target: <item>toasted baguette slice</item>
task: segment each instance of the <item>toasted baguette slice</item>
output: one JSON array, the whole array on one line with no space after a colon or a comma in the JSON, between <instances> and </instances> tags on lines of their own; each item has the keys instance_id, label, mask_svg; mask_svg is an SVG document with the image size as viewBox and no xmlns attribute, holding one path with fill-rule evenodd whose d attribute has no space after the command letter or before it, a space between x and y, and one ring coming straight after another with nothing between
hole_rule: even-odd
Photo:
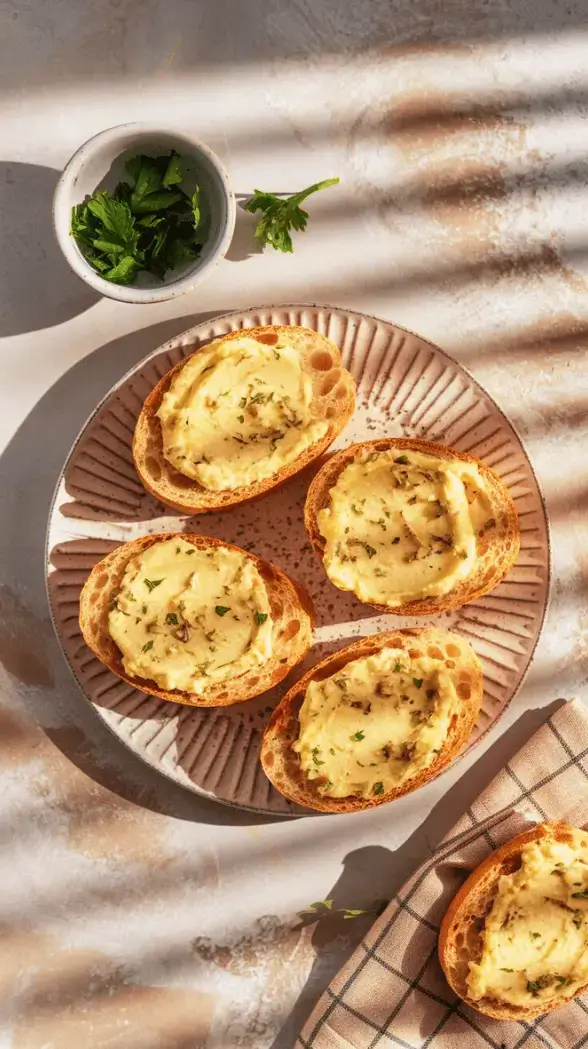
<instances>
[{"instance_id":1,"label":"toasted baguette slice","mask_svg":"<svg viewBox=\"0 0 588 1049\"><path fill-rule=\"evenodd\" d=\"M93 568L81 592L79 621L84 640L101 662L120 678L142 691L169 701L194 706L226 706L247 700L264 692L282 680L296 664L303 659L310 645L314 615L312 603L306 592L274 565L219 539L199 535L167 533L145 536L119 546ZM222 547L239 552L253 561L266 586L274 622L273 651L270 660L233 680L212 683L206 695L197 695L177 690L165 690L151 680L130 677L125 671L120 651L109 634L108 616L119 590L128 562L158 541L173 541L178 538L200 549Z\"/></svg>"},{"instance_id":2,"label":"toasted baguette slice","mask_svg":"<svg viewBox=\"0 0 588 1049\"><path fill-rule=\"evenodd\" d=\"M305 506L305 524L312 547L322 560L324 555L326 544L318 526L317 513L329 505L330 493L342 471L363 453L393 450L413 450L445 460L455 459L475 464L484 480L496 526L477 537L477 558L475 570L445 595L431 596L399 606L373 605L377 610L405 616L435 615L461 607L493 589L502 579L516 561L520 545L520 536L517 512L508 490L497 474L481 461L460 451L416 438L384 438L352 445L331 456L315 477L309 488Z\"/></svg>"},{"instance_id":3,"label":"toasted baguette slice","mask_svg":"<svg viewBox=\"0 0 588 1049\"><path fill-rule=\"evenodd\" d=\"M335 813L357 811L386 803L413 791L436 777L457 755L465 745L476 723L483 691L481 665L466 639L445 630L432 628L412 628L388 632L362 639L335 653L313 667L290 689L273 712L262 741L261 760L265 773L277 789L290 800L314 810ZM319 781L308 779L292 746L299 737L299 713L310 681L331 677L352 661L375 654L387 647L402 649L414 658L428 655L454 667L460 686L460 694L466 697L461 702L458 716L453 719L448 736L440 752L428 767L409 778L399 786L383 794L369 798L353 795L342 798L327 797L318 791Z\"/></svg>"},{"instance_id":4,"label":"toasted baguette slice","mask_svg":"<svg viewBox=\"0 0 588 1049\"><path fill-rule=\"evenodd\" d=\"M186 359L165 374L146 399L136 424L133 442L133 455L139 478L146 489L159 500L176 509L190 513L203 513L221 510L261 497L268 491L282 484L318 458L328 448L351 419L355 405L355 384L350 374L343 367L339 350L333 342L314 331L303 327L273 325L249 329L240 329L218 338L215 342L226 342L246 336L268 345L276 344L280 335L287 333L288 343L300 353L303 370L311 376L313 385L312 414L317 419L328 419L329 427L323 437L270 477L237 489L222 491L210 491L194 480L179 473L164 457L161 427L157 414L164 396L174 378L186 363ZM201 347L208 350L214 342Z\"/></svg>"},{"instance_id":5,"label":"toasted baguette slice","mask_svg":"<svg viewBox=\"0 0 588 1049\"><path fill-rule=\"evenodd\" d=\"M438 946L440 962L448 982L455 993L471 1007L481 1013L498 1019L529 1020L560 1007L588 989L588 985L566 996L564 989L555 1002L538 1004L536 1008L517 1007L511 1003L489 998L475 1000L468 997L469 962L478 962L484 949L482 936L485 920L491 909L498 889L500 876L514 873L521 866L521 853L525 846L546 836L561 842L570 841L570 832L576 830L563 822L541 823L516 837L490 854L469 876L453 900L441 923Z\"/></svg>"}]
</instances>

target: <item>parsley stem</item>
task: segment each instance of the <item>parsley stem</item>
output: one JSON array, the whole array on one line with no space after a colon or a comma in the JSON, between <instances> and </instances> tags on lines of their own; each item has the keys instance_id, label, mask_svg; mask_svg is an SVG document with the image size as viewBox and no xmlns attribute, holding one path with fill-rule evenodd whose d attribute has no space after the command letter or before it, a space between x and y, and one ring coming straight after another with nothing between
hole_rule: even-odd
<instances>
[{"instance_id":1,"label":"parsley stem","mask_svg":"<svg viewBox=\"0 0 588 1049\"><path fill-rule=\"evenodd\" d=\"M289 199L292 202L300 203L309 196L318 191L339 183L340 179L337 177L326 179L312 185Z\"/></svg>"}]
</instances>

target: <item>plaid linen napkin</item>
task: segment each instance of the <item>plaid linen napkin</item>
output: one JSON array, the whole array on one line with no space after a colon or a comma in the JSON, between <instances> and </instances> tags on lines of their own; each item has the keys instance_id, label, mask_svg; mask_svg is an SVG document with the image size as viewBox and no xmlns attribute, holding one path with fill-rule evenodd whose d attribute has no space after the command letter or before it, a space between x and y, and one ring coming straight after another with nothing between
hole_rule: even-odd
<instances>
[{"instance_id":1,"label":"plaid linen napkin","mask_svg":"<svg viewBox=\"0 0 588 1049\"><path fill-rule=\"evenodd\" d=\"M387 1049L394 1046L419 1049L574 1049L588 1046L588 995L533 1021L501 1021L480 1015L457 999L446 982L437 957L437 937L442 916L467 875L494 849L539 821L562 820L581 827L588 825L588 710L575 700L559 708L480 795L431 856L404 885L316 1005L296 1044L296 1049Z\"/></svg>"}]
</instances>

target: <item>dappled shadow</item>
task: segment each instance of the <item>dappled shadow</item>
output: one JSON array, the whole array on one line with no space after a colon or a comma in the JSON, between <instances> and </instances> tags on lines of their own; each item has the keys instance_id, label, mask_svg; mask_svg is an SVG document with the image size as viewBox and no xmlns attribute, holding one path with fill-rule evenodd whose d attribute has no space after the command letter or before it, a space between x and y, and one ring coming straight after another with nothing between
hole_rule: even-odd
<instances>
[{"instance_id":1,"label":"dappled shadow","mask_svg":"<svg viewBox=\"0 0 588 1049\"><path fill-rule=\"evenodd\" d=\"M43 31L53 44L43 61L35 47L35 63L30 60L30 42L38 37L39 28L32 9L18 7L18 18L6 22L3 84L7 90L18 84L20 89L61 84L80 84L155 76L164 81L168 76L215 67L237 66L283 59L327 61L330 55L352 56L363 52L380 51L390 56L410 54L411 50L466 49L478 42L566 32L587 24L588 13L580 0L563 5L552 0L513 0L508 4L490 4L482 0L456 0L440 9L436 0L396 0L392 6L387 0L372 0L360 9L348 0L333 7L332 0L250 0L245 6L226 0L207 0L197 5L181 0L172 0L163 8L153 6L148 21L137 17L137 0L118 0L103 8L82 0L72 24L66 0L57 0L51 7Z\"/></svg>"},{"instance_id":2,"label":"dappled shadow","mask_svg":"<svg viewBox=\"0 0 588 1049\"><path fill-rule=\"evenodd\" d=\"M272 1044L271 1049L293 1049L297 1037L323 992L359 944L372 924L384 901L390 901L402 885L431 854L469 806L514 755L565 701L558 699L545 708L526 711L470 768L433 808L429 815L408 839L394 852L380 845L368 846L350 853L345 858L341 877L325 898L333 904L320 906L303 917L303 924L317 922L312 941L316 956L310 975L292 1011ZM370 913L351 920L344 918L344 908L367 908Z\"/></svg>"}]
</instances>

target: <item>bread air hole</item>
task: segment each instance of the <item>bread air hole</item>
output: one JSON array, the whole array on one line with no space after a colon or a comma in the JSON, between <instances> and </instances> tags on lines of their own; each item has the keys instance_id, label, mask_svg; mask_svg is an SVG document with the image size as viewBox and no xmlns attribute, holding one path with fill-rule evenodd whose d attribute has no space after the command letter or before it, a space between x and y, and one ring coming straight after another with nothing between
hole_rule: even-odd
<instances>
[{"instance_id":1,"label":"bread air hole","mask_svg":"<svg viewBox=\"0 0 588 1049\"><path fill-rule=\"evenodd\" d=\"M427 650L427 655L431 658L441 660L444 658L442 650L436 646L429 646Z\"/></svg>"},{"instance_id":2,"label":"bread air hole","mask_svg":"<svg viewBox=\"0 0 588 1049\"><path fill-rule=\"evenodd\" d=\"M257 685L259 681L259 676L254 676L249 678L248 679L248 685L253 686Z\"/></svg>"},{"instance_id":3,"label":"bread air hole","mask_svg":"<svg viewBox=\"0 0 588 1049\"><path fill-rule=\"evenodd\" d=\"M109 581L109 577L107 572L102 572L96 577L95 582L96 586L100 588L104 588Z\"/></svg>"},{"instance_id":4,"label":"bread air hole","mask_svg":"<svg viewBox=\"0 0 588 1049\"><path fill-rule=\"evenodd\" d=\"M332 397L332 399L338 402L344 401L346 399L348 391L344 383L340 382L335 388Z\"/></svg>"},{"instance_id":5,"label":"bread air hole","mask_svg":"<svg viewBox=\"0 0 588 1049\"><path fill-rule=\"evenodd\" d=\"M162 472L161 467L161 463L157 459L152 456L148 456L145 464L153 480L159 481L161 477Z\"/></svg>"},{"instance_id":6,"label":"bread air hole","mask_svg":"<svg viewBox=\"0 0 588 1049\"><path fill-rule=\"evenodd\" d=\"M336 404L332 404L328 406L325 412L325 418L332 419L338 416L339 412L338 406Z\"/></svg>"},{"instance_id":7,"label":"bread air hole","mask_svg":"<svg viewBox=\"0 0 588 1049\"><path fill-rule=\"evenodd\" d=\"M269 750L264 753L264 760L267 767L272 768L274 764L275 759L274 758L274 754Z\"/></svg>"},{"instance_id":8,"label":"bread air hole","mask_svg":"<svg viewBox=\"0 0 588 1049\"><path fill-rule=\"evenodd\" d=\"M446 652L449 657L456 658L460 656L461 652L460 648L456 645L451 643L446 646Z\"/></svg>"},{"instance_id":9,"label":"bread air hole","mask_svg":"<svg viewBox=\"0 0 588 1049\"><path fill-rule=\"evenodd\" d=\"M318 350L311 354L309 361L312 368L318 371L329 371L332 367L334 362L330 353L326 351L318 351Z\"/></svg>"},{"instance_id":10,"label":"bread air hole","mask_svg":"<svg viewBox=\"0 0 588 1049\"><path fill-rule=\"evenodd\" d=\"M263 344L268 345L276 345L278 341L278 334L270 332L256 336L256 341Z\"/></svg>"},{"instance_id":11,"label":"bread air hole","mask_svg":"<svg viewBox=\"0 0 588 1049\"><path fill-rule=\"evenodd\" d=\"M326 396L334 390L339 380L341 373L339 369L332 369L324 378L320 384L319 389L319 395Z\"/></svg>"},{"instance_id":12,"label":"bread air hole","mask_svg":"<svg viewBox=\"0 0 588 1049\"><path fill-rule=\"evenodd\" d=\"M299 620L295 619L290 621L286 627L283 632L283 636L284 640L291 640L297 635L301 628L301 624Z\"/></svg>"},{"instance_id":13,"label":"bread air hole","mask_svg":"<svg viewBox=\"0 0 588 1049\"><path fill-rule=\"evenodd\" d=\"M413 659L422 658L423 654L420 650L416 649L410 649L409 652L409 656Z\"/></svg>"},{"instance_id":14,"label":"bread air hole","mask_svg":"<svg viewBox=\"0 0 588 1049\"><path fill-rule=\"evenodd\" d=\"M458 695L460 699L465 701L470 699L471 695L471 688L469 682L462 681L458 685L456 690Z\"/></svg>"}]
</instances>

